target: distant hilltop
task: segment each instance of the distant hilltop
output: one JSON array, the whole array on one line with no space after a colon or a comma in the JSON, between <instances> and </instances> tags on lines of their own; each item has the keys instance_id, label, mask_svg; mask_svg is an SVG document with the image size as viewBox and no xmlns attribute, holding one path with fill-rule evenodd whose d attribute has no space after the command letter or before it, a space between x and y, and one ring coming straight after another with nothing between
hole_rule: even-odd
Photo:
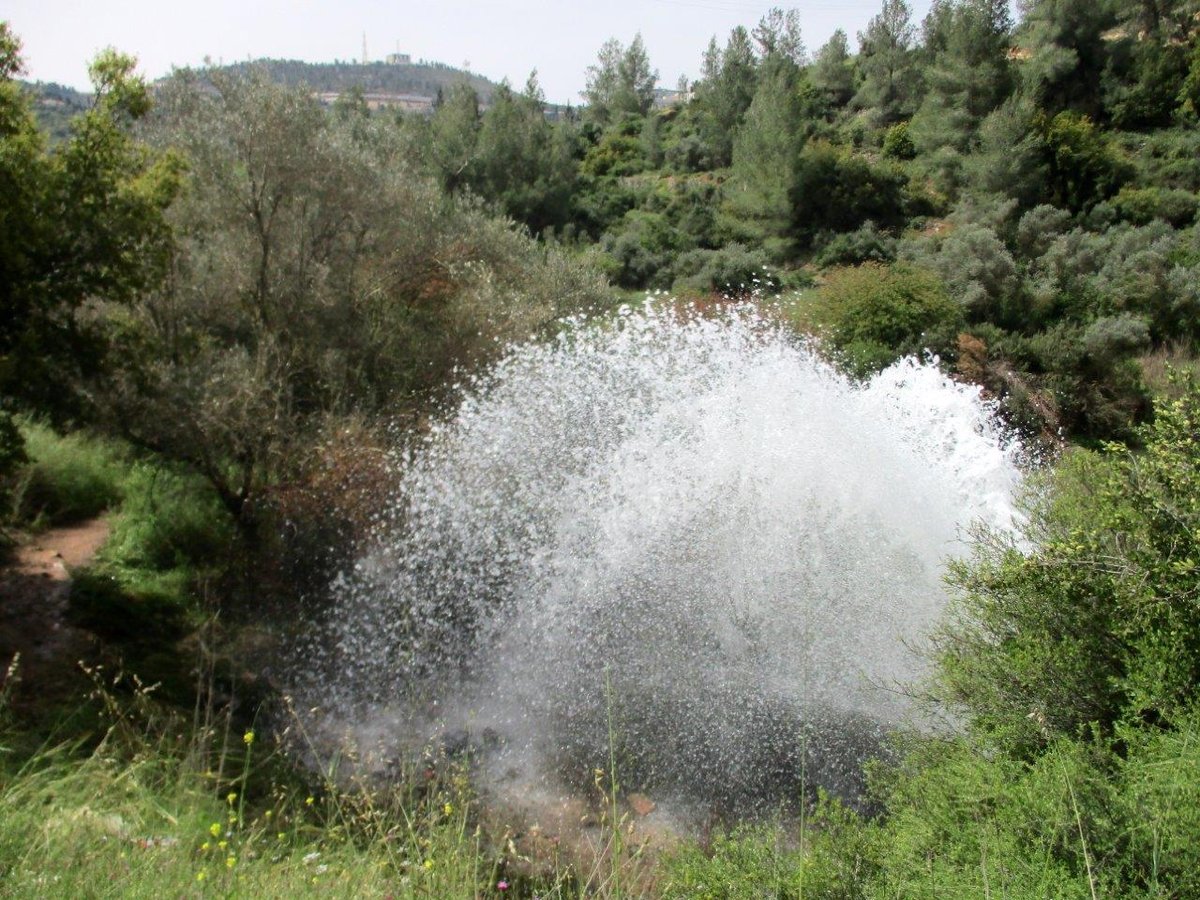
<instances>
[{"instance_id":1,"label":"distant hilltop","mask_svg":"<svg viewBox=\"0 0 1200 900\"><path fill-rule=\"evenodd\" d=\"M446 93L453 85L465 82L475 89L483 108L488 107L498 84L480 75L441 63L420 60L414 63L407 54L392 53L383 61L366 62L342 61L315 63L295 60L261 59L205 67L201 73L248 74L252 71L261 71L273 82L306 89L323 105L332 105L343 94L357 89L368 107L374 110L386 109L427 114L432 111L440 93ZM23 83L24 89L32 94L36 115L55 141L68 135L69 120L85 109L92 99L88 94L55 83ZM547 116L557 118L567 108L547 103Z\"/></svg>"},{"instance_id":2,"label":"distant hilltop","mask_svg":"<svg viewBox=\"0 0 1200 900\"><path fill-rule=\"evenodd\" d=\"M431 109L438 95L457 83L467 82L474 88L486 106L498 85L483 76L440 63L421 61L413 63L407 54L390 54L386 62L350 62L314 63L292 60L265 59L212 67L209 71L220 71L235 74L255 69L265 72L270 80L290 86L307 87L322 103L332 103L343 93L356 89L362 92L364 99L371 108L394 108L412 111L423 111Z\"/></svg>"}]
</instances>

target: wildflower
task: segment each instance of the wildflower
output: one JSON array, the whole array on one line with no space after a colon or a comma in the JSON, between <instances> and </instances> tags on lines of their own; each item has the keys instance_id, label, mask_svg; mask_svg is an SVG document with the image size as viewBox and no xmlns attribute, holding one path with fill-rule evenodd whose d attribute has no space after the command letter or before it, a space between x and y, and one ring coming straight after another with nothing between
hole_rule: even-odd
<instances>
[{"instance_id":1,"label":"wildflower","mask_svg":"<svg viewBox=\"0 0 1200 900\"><path fill-rule=\"evenodd\" d=\"M312 862L319 858L320 854L318 851L314 851L305 855L302 859L303 863L307 865Z\"/></svg>"},{"instance_id":2,"label":"wildflower","mask_svg":"<svg viewBox=\"0 0 1200 900\"><path fill-rule=\"evenodd\" d=\"M509 882L502 880L497 883L496 888L500 891L506 891L509 887Z\"/></svg>"},{"instance_id":3,"label":"wildflower","mask_svg":"<svg viewBox=\"0 0 1200 900\"><path fill-rule=\"evenodd\" d=\"M454 810L453 806L450 802L446 802L443 807L443 811L446 816L451 816Z\"/></svg>"},{"instance_id":4,"label":"wildflower","mask_svg":"<svg viewBox=\"0 0 1200 900\"><path fill-rule=\"evenodd\" d=\"M311 806L314 804L315 800L313 796L308 796L305 801L306 806Z\"/></svg>"},{"instance_id":5,"label":"wildflower","mask_svg":"<svg viewBox=\"0 0 1200 900\"><path fill-rule=\"evenodd\" d=\"M223 850L227 848L228 842L224 840L218 841L218 847Z\"/></svg>"},{"instance_id":6,"label":"wildflower","mask_svg":"<svg viewBox=\"0 0 1200 900\"><path fill-rule=\"evenodd\" d=\"M255 738L255 734L253 730L249 730L244 734L243 739L244 743L248 746L253 745Z\"/></svg>"},{"instance_id":7,"label":"wildflower","mask_svg":"<svg viewBox=\"0 0 1200 900\"><path fill-rule=\"evenodd\" d=\"M284 832L278 832L277 835L277 839L280 841L284 841L286 836Z\"/></svg>"},{"instance_id":8,"label":"wildflower","mask_svg":"<svg viewBox=\"0 0 1200 900\"><path fill-rule=\"evenodd\" d=\"M221 831L221 827L219 823L213 822L209 827L209 833L214 837L218 837Z\"/></svg>"},{"instance_id":9,"label":"wildflower","mask_svg":"<svg viewBox=\"0 0 1200 900\"><path fill-rule=\"evenodd\" d=\"M235 866L236 862L236 857L230 854L226 859L225 863L227 868L231 869Z\"/></svg>"},{"instance_id":10,"label":"wildflower","mask_svg":"<svg viewBox=\"0 0 1200 900\"><path fill-rule=\"evenodd\" d=\"M324 864L319 864L321 865L316 866L315 871L318 874L325 874L328 870L328 865Z\"/></svg>"},{"instance_id":11,"label":"wildflower","mask_svg":"<svg viewBox=\"0 0 1200 900\"><path fill-rule=\"evenodd\" d=\"M432 859L426 859L423 863L423 868L427 871L431 870L434 867L434 863Z\"/></svg>"},{"instance_id":12,"label":"wildflower","mask_svg":"<svg viewBox=\"0 0 1200 900\"><path fill-rule=\"evenodd\" d=\"M271 810L266 810L264 814L264 818L268 820L271 819L273 814Z\"/></svg>"},{"instance_id":13,"label":"wildflower","mask_svg":"<svg viewBox=\"0 0 1200 900\"><path fill-rule=\"evenodd\" d=\"M209 841L202 842L201 849L203 851L208 851L211 846Z\"/></svg>"},{"instance_id":14,"label":"wildflower","mask_svg":"<svg viewBox=\"0 0 1200 900\"><path fill-rule=\"evenodd\" d=\"M236 801L237 797L237 792L230 792L226 798L228 804L231 805Z\"/></svg>"},{"instance_id":15,"label":"wildflower","mask_svg":"<svg viewBox=\"0 0 1200 900\"><path fill-rule=\"evenodd\" d=\"M202 882L207 878L207 873L203 870L196 873L196 882Z\"/></svg>"}]
</instances>

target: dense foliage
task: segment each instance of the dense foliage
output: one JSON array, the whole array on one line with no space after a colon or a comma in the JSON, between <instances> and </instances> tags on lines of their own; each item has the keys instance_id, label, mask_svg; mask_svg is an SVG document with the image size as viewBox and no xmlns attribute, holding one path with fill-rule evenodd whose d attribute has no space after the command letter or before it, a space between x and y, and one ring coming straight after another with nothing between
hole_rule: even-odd
<instances>
[{"instance_id":1,"label":"dense foliage","mask_svg":"<svg viewBox=\"0 0 1200 900\"><path fill-rule=\"evenodd\" d=\"M90 99L43 88L36 103L53 113L53 136L37 125L34 96L20 86L20 42L0 22L0 526L39 529L110 511L113 535L71 598L72 620L160 681L169 700L194 701L181 650L214 609L292 622L299 597L317 597L369 524L388 474L383 448L417 436L454 383L515 341L552 334L559 317L607 304L614 290L668 289L694 300L791 292L779 308L859 376L906 354L934 353L957 378L983 386L1022 432L1066 449L1031 493L1021 535L975 534L973 555L950 570L955 603L933 642L934 677L920 690L954 721L944 734L899 737L895 763L874 770L871 820L821 799L796 844L747 828L680 851L664 867L665 892L679 896L1193 896L1199 893L1200 553L1200 387L1167 371L1194 369L1200 334L1200 25L1193 0L1028 0L1016 21L1002 0L936 0L920 23L905 0L886 0L853 45L841 30L810 55L795 12L776 11L706 47L699 80L664 92L641 35L602 44L580 110L550 109L534 74L520 90L435 67L274 64L178 73L152 89L116 51L96 58ZM208 692L252 693L231 674L262 650L228 637ZM436 92L430 114L371 111L367 90ZM38 805L0 784L0 800L27 817ZM327 108L312 93L341 92Z\"/></svg>"}]
</instances>

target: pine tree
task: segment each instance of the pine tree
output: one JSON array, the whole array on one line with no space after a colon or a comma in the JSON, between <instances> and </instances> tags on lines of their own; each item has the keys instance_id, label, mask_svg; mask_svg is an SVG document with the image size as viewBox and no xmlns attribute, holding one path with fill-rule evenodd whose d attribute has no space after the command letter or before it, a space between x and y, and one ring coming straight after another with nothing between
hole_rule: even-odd
<instances>
[{"instance_id":1,"label":"pine tree","mask_svg":"<svg viewBox=\"0 0 1200 900\"><path fill-rule=\"evenodd\" d=\"M882 9L870 22L864 32L860 32L860 67L863 74L863 81L854 99L858 107L878 109L883 123L895 122L911 114L918 99L919 75L912 49L916 30L912 22L912 10L904 0L884 0Z\"/></svg>"}]
</instances>

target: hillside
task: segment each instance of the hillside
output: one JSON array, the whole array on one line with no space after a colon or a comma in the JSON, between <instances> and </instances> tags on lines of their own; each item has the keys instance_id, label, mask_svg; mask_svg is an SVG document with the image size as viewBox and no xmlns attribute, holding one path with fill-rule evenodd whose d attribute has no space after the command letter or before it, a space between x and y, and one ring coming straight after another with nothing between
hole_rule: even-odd
<instances>
[{"instance_id":1,"label":"hillside","mask_svg":"<svg viewBox=\"0 0 1200 900\"><path fill-rule=\"evenodd\" d=\"M69 87L50 82L22 82L22 89L32 97L33 107L38 123L50 136L52 141L59 141L68 135L68 124L73 117L87 108L91 101L91 95Z\"/></svg>"},{"instance_id":2,"label":"hillside","mask_svg":"<svg viewBox=\"0 0 1200 900\"><path fill-rule=\"evenodd\" d=\"M453 84L466 80L474 87L485 103L498 85L484 77L440 63L420 62L405 64L391 64L382 62L362 63L338 61L330 63L312 63L294 60L263 59L216 67L213 71L236 73L258 68L265 70L272 81L289 86L306 86L316 93L338 93L358 87L366 93L407 94L436 97L440 90L445 91Z\"/></svg>"}]
</instances>

